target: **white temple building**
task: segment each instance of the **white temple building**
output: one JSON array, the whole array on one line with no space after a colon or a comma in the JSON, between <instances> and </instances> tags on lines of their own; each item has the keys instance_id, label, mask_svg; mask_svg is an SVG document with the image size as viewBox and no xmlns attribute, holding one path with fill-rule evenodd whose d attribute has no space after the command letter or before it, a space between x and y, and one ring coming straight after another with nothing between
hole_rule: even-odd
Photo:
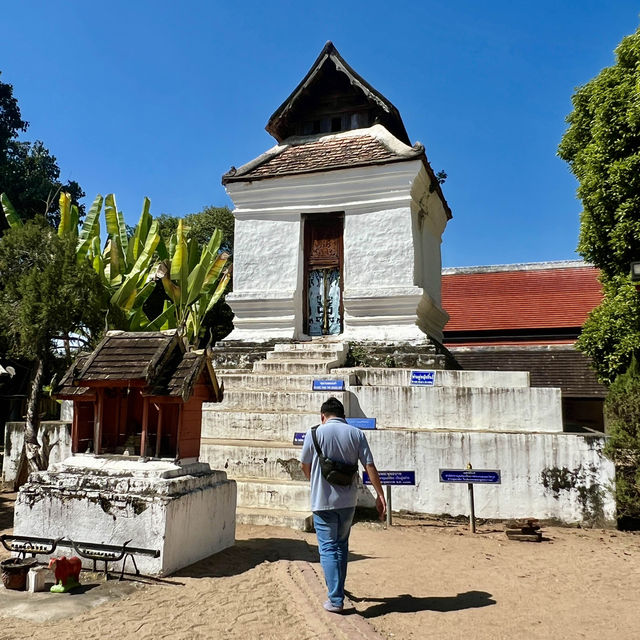
<instances>
[{"instance_id":1,"label":"white temple building","mask_svg":"<svg viewBox=\"0 0 640 640\"><path fill-rule=\"evenodd\" d=\"M308 337L330 335L348 341L424 342L426 335L440 342L448 316L441 306L441 237L451 213L421 143L411 144L398 110L346 63L329 41L305 77L269 120L266 128L278 144L253 160L223 175L223 183L235 205L234 290L226 298L234 313L234 329L228 341L304 340Z\"/></svg>"}]
</instances>

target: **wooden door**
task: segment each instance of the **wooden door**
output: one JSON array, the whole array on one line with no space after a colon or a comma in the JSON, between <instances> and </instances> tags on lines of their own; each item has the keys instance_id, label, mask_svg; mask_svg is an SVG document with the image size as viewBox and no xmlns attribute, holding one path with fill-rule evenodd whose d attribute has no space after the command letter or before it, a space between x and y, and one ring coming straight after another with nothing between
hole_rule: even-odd
<instances>
[{"instance_id":1,"label":"wooden door","mask_svg":"<svg viewBox=\"0 0 640 640\"><path fill-rule=\"evenodd\" d=\"M303 296L305 333L310 336L333 335L342 333L343 321L342 300L343 278L343 238L344 218L342 213L304 215L304 255L305 259L304 278L304 294Z\"/></svg>"}]
</instances>

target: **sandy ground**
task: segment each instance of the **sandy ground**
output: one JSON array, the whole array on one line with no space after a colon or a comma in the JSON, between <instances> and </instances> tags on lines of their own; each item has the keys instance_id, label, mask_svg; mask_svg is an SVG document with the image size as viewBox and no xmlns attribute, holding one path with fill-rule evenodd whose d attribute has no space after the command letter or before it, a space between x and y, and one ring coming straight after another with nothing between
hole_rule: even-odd
<instances>
[{"instance_id":1,"label":"sandy ground","mask_svg":"<svg viewBox=\"0 0 640 640\"><path fill-rule=\"evenodd\" d=\"M500 525L482 524L476 536L460 523L396 518L390 530L375 522L358 522L353 528L351 542L352 555L347 582L352 604L343 616L323 612L321 605L325 598L314 535L277 528L238 526L236 546L189 567L162 583L111 582L105 596L88 601L88 593L100 593L105 584L79 595L23 594L21 598L32 598L31 614L18 612L5 592L0 591L0 640L53 638L220 639L334 640L415 639L567 639L628 640L640 638L640 535L611 531L543 527L545 540L540 544L508 541ZM87 603L58 620L44 614L44 595ZM0 531L10 532L13 495L0 493ZM46 622L33 621L39 617L49 617Z\"/></svg>"}]
</instances>

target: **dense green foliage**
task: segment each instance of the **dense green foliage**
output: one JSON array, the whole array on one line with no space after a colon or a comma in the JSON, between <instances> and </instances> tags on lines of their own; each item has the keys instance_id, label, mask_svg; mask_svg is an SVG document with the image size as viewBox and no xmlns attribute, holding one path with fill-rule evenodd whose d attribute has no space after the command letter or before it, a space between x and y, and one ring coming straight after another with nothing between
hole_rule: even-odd
<instances>
[{"instance_id":1,"label":"dense green foliage","mask_svg":"<svg viewBox=\"0 0 640 640\"><path fill-rule=\"evenodd\" d=\"M107 298L98 276L88 263L78 264L76 258L76 240L69 237L59 237L41 216L23 225L6 231L0 242L0 331L10 355L31 360L40 359L49 363L72 335L86 347L97 337L104 326Z\"/></svg>"},{"instance_id":2,"label":"dense green foliage","mask_svg":"<svg viewBox=\"0 0 640 640\"><path fill-rule=\"evenodd\" d=\"M207 244L216 229L222 232L221 250L232 254L234 242L234 216L228 207L218 207L208 206L199 212L185 216L183 220L187 238L197 241L199 245L203 246ZM222 298L207 312L202 322L203 332L202 342L211 341L215 343L229 334L233 328L233 313L229 307ZM178 223L180 219L163 213L158 219L161 236L168 242L171 235L176 233Z\"/></svg>"},{"instance_id":3,"label":"dense green foliage","mask_svg":"<svg viewBox=\"0 0 640 640\"><path fill-rule=\"evenodd\" d=\"M620 374L612 384L605 402L605 413L610 437L605 448L605 454L616 464L616 499L619 519L640 519L640 370L634 356L626 372Z\"/></svg>"},{"instance_id":4,"label":"dense green foliage","mask_svg":"<svg viewBox=\"0 0 640 640\"><path fill-rule=\"evenodd\" d=\"M19 133L27 131L28 123L22 119L21 113L11 85L0 82L0 192L6 193L16 209L25 220L30 219L37 215L46 215L52 226L57 226L59 221L59 193L64 190L69 193L75 205L85 195L78 183L73 180L63 184L60 180L60 171L56 159L40 141L30 142L18 140ZM4 217L0 215L0 233L7 227ZM83 214L83 208L79 205L79 213Z\"/></svg>"},{"instance_id":5,"label":"dense green foliage","mask_svg":"<svg viewBox=\"0 0 640 640\"><path fill-rule=\"evenodd\" d=\"M234 217L228 207L218 207L208 206L198 213L190 214L182 218L186 230L187 238L194 239L201 245L206 245L217 228L222 232L223 236L221 249L231 253L233 249L234 235ZM161 236L167 241L177 230L179 218L163 213L158 219Z\"/></svg>"},{"instance_id":6,"label":"dense green foliage","mask_svg":"<svg viewBox=\"0 0 640 640\"><path fill-rule=\"evenodd\" d=\"M154 220L150 213L150 200L145 197L140 218L135 228L128 227L113 195L97 196L80 227L78 208L72 204L69 194L63 192L59 198L60 221L57 232L59 238L68 238L75 247L76 262L78 267L90 265L98 277L99 287L108 294L110 314L108 320L109 327L131 331L151 331L178 328L189 344L198 345L211 334L204 322L205 318L213 313L231 279L230 254L222 249L223 231L212 228L207 243L201 246L195 238L189 238L182 220L178 220L176 231L166 242L160 235L158 220ZM13 228L23 228L22 219L4 193L0 195L0 201L8 224ZM103 209L108 240L102 249L99 217Z\"/></svg>"},{"instance_id":7,"label":"dense green foliage","mask_svg":"<svg viewBox=\"0 0 640 640\"><path fill-rule=\"evenodd\" d=\"M585 326L579 346L591 359L601 381L610 382L628 367L633 351L640 345L638 304L629 280L630 260L640 260L640 30L624 38L616 50L616 64L603 70L592 80L577 90L572 99L574 109L567 119L569 126L560 144L559 156L568 162L579 183L578 195L583 204L578 251L589 262L600 268L606 298L602 305L594 311Z\"/></svg>"}]
</instances>

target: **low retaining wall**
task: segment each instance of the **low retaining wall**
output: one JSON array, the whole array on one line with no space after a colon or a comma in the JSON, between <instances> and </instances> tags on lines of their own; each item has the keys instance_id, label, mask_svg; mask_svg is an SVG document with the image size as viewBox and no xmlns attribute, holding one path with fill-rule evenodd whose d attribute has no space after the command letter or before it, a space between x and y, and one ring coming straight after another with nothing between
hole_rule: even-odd
<instances>
[{"instance_id":1,"label":"low retaining wall","mask_svg":"<svg viewBox=\"0 0 640 640\"><path fill-rule=\"evenodd\" d=\"M439 468L465 468L469 462L477 469L501 469L502 478L500 485L475 485L475 511L478 518L503 519L530 517L557 520L567 524L579 523L594 526L609 526L614 524L616 511L613 490L615 476L613 463L602 456L605 437L579 434L538 434L479 432L441 432L380 430L366 432L379 470L416 470L416 486L401 486L393 489L393 509L429 514L469 515L467 484L440 483Z\"/></svg>"},{"instance_id":2,"label":"low retaining wall","mask_svg":"<svg viewBox=\"0 0 640 640\"><path fill-rule=\"evenodd\" d=\"M49 466L64 460L71 455L71 421L44 421L39 424L38 439L46 456L48 456ZM14 483L17 478L18 469L23 450L25 426L25 422L8 422L5 426L4 455L2 467L2 480L6 483Z\"/></svg>"}]
</instances>

